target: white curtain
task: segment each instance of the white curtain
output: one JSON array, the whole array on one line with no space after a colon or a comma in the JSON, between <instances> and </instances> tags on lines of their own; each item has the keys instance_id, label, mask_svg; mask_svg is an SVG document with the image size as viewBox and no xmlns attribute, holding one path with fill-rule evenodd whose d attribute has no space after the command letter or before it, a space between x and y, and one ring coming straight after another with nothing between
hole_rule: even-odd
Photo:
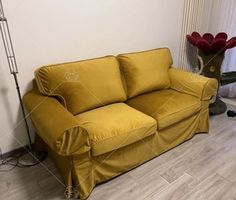
<instances>
[{"instance_id":1,"label":"white curtain","mask_svg":"<svg viewBox=\"0 0 236 200\"><path fill-rule=\"evenodd\" d=\"M215 34L219 32L226 32L230 38L231 37L236 36L236 0L185 0L184 15L183 19L182 32L182 36L180 45L179 66L186 70L192 70L195 66L197 64L195 58L197 53L190 47L186 41L186 35L194 31L200 32L202 34L208 32ZM222 72L236 71L236 47L226 51L225 58L222 67ZM222 87L220 93L222 96L234 98L236 97L236 82Z\"/></svg>"},{"instance_id":2,"label":"white curtain","mask_svg":"<svg viewBox=\"0 0 236 200\"><path fill-rule=\"evenodd\" d=\"M235 49L228 51L226 54L225 60L223 66L223 71L227 72L230 71L236 71L236 49ZM220 91L220 95L224 97L235 98L236 98L236 83L232 83L221 87Z\"/></svg>"},{"instance_id":3,"label":"white curtain","mask_svg":"<svg viewBox=\"0 0 236 200\"><path fill-rule=\"evenodd\" d=\"M182 28L180 42L180 47L178 65L181 68L188 71L193 71L194 67L195 69L197 65L197 53L196 48L192 47L186 40L186 34L190 34L194 31L200 31L201 33L202 20L204 13L204 0L184 0L184 11L183 15Z\"/></svg>"},{"instance_id":4,"label":"white curtain","mask_svg":"<svg viewBox=\"0 0 236 200\"><path fill-rule=\"evenodd\" d=\"M236 1L234 0L230 0L232 4L228 6L230 6L229 10L228 11L230 12L225 11L225 15L229 15L227 17L227 22L225 26L225 30L228 34L230 37L235 36L236 36ZM231 71L236 71L236 46L235 48L227 50L225 56L224 62L222 67L222 71L226 72ZM234 83L224 86L221 87L220 94L225 97L236 98L236 83Z\"/></svg>"},{"instance_id":5,"label":"white curtain","mask_svg":"<svg viewBox=\"0 0 236 200\"><path fill-rule=\"evenodd\" d=\"M236 0L207 0L209 1L205 1L205 16L202 20L202 24L206 32L210 32L214 34L218 33L219 32L226 32L230 38L236 35ZM224 61L222 65L222 72L236 71L236 46L234 49L230 49L226 51ZM222 86L220 90L220 94L221 96L234 98L236 97L236 83L235 83L224 86Z\"/></svg>"}]
</instances>

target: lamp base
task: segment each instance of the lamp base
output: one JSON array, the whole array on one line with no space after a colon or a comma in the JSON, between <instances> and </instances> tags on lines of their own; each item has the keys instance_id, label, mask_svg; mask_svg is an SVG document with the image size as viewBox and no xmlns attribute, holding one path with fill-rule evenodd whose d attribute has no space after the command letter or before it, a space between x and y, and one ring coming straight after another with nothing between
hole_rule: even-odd
<instances>
[{"instance_id":1,"label":"lamp base","mask_svg":"<svg viewBox=\"0 0 236 200\"><path fill-rule=\"evenodd\" d=\"M209 111L210 115L216 115L221 114L226 112L227 108L226 104L217 96L215 102L209 105Z\"/></svg>"},{"instance_id":2,"label":"lamp base","mask_svg":"<svg viewBox=\"0 0 236 200\"><path fill-rule=\"evenodd\" d=\"M30 151L25 152L19 156L18 157L18 166L21 167L27 167L34 166L44 161L46 158L48 154L46 151L35 151L33 150L32 152Z\"/></svg>"},{"instance_id":3,"label":"lamp base","mask_svg":"<svg viewBox=\"0 0 236 200\"><path fill-rule=\"evenodd\" d=\"M39 164L45 160L48 154L46 151L29 151L27 147L25 149L20 152L13 155L13 154L9 156L5 157L1 156L0 163L0 172L8 172L12 170L16 167L23 168L31 167Z\"/></svg>"},{"instance_id":4,"label":"lamp base","mask_svg":"<svg viewBox=\"0 0 236 200\"><path fill-rule=\"evenodd\" d=\"M45 152L33 152L31 153L32 152L21 155L18 159L18 167L23 167L21 168L28 167L34 166L39 164L45 160L47 156L47 153Z\"/></svg>"}]
</instances>

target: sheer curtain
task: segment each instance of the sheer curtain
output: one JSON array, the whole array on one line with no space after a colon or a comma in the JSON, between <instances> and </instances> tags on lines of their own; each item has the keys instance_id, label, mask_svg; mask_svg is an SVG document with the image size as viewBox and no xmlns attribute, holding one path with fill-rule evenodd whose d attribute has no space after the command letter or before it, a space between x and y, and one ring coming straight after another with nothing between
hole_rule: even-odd
<instances>
[{"instance_id":1,"label":"sheer curtain","mask_svg":"<svg viewBox=\"0 0 236 200\"><path fill-rule=\"evenodd\" d=\"M226 53L225 60L223 64L223 71L227 72L230 71L236 71L236 49L232 49L234 50L231 50ZM232 98L236 98L236 83L231 83L233 84L226 85L221 87L220 92L221 96L226 97Z\"/></svg>"},{"instance_id":2,"label":"sheer curtain","mask_svg":"<svg viewBox=\"0 0 236 200\"><path fill-rule=\"evenodd\" d=\"M224 72L231 71L236 71L236 46L235 48L228 50L225 55L225 59L222 67L222 71L226 71ZM235 36L236 36L236 5L235 0L234 0L234 4L231 8L231 15L228 19L226 30L230 37ZM224 86L221 87L220 94L225 97L236 98L236 83L234 83Z\"/></svg>"},{"instance_id":3,"label":"sheer curtain","mask_svg":"<svg viewBox=\"0 0 236 200\"><path fill-rule=\"evenodd\" d=\"M186 36L187 34L191 34L193 31L197 31L201 32L202 28L202 19L205 18L205 0L184 0L184 3L183 18L181 30L180 47L178 65L180 68L189 71L193 71L194 68L196 68L198 62L197 61L197 49L189 44L186 40Z\"/></svg>"},{"instance_id":4,"label":"sheer curtain","mask_svg":"<svg viewBox=\"0 0 236 200\"><path fill-rule=\"evenodd\" d=\"M209 20L204 20L204 17L202 23L204 27L204 29L211 33L215 34L222 31L227 33L229 37L230 38L234 36L236 36L236 0L207 0L209 1L205 1L205 6L206 10L205 14L208 15L207 18ZM222 65L222 72L235 71L236 71L236 46L234 49L230 49L226 51L224 61ZM220 90L220 95L221 95L225 97L236 98L236 82L225 86L222 86Z\"/></svg>"},{"instance_id":5,"label":"sheer curtain","mask_svg":"<svg viewBox=\"0 0 236 200\"><path fill-rule=\"evenodd\" d=\"M236 0L185 0L182 27L182 35L180 41L179 66L186 70L192 71L197 64L196 55L196 51L187 44L186 39L186 35L193 31L197 31L203 34L204 33L209 32L213 34L217 34L219 32L226 32L230 38L236 35ZM222 72L236 71L236 47L226 51L224 61L222 65ZM220 95L224 97L236 98L236 83L232 83L227 85L220 88Z\"/></svg>"}]
</instances>

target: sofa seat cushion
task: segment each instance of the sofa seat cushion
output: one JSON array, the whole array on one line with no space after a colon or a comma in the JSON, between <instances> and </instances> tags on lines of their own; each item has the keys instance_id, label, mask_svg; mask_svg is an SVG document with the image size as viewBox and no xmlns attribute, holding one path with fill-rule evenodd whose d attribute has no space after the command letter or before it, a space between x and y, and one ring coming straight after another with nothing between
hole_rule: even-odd
<instances>
[{"instance_id":1,"label":"sofa seat cushion","mask_svg":"<svg viewBox=\"0 0 236 200\"><path fill-rule=\"evenodd\" d=\"M156 120L127 105L123 103L117 103L98 108L93 110L82 113L76 116L79 124L87 130L91 142L92 150L92 155L95 156L100 155L125 146L135 142L143 139L155 133L157 125Z\"/></svg>"},{"instance_id":2,"label":"sofa seat cushion","mask_svg":"<svg viewBox=\"0 0 236 200\"><path fill-rule=\"evenodd\" d=\"M124 75L125 80L127 84L128 97L131 98L141 94L156 90L170 88L170 81L168 71L172 63L172 59L171 54L168 48L161 48L147 51L131 53L124 54L118 55L118 59L121 65L121 69Z\"/></svg>"},{"instance_id":3,"label":"sofa seat cushion","mask_svg":"<svg viewBox=\"0 0 236 200\"><path fill-rule=\"evenodd\" d=\"M35 75L38 87L41 93L51 96L57 96L70 112L74 115L96 108L102 106L112 103L122 102L126 100L126 94L122 83L119 65L119 63L115 56L107 56L105 57L61 64L58 64L46 66L39 68L35 73Z\"/></svg>"},{"instance_id":4,"label":"sofa seat cushion","mask_svg":"<svg viewBox=\"0 0 236 200\"><path fill-rule=\"evenodd\" d=\"M145 94L134 98L127 101L127 104L136 109L152 117L157 120L157 125L158 131L165 128L197 113L201 108L201 103L199 99L193 96L178 92L174 90L170 89L165 90L157 91Z\"/></svg>"}]
</instances>

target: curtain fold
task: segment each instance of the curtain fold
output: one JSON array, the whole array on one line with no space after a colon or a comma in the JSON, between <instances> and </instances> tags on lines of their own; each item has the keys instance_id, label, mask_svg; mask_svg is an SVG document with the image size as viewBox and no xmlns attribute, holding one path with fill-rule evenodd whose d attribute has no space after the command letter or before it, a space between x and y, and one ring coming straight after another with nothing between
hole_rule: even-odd
<instances>
[{"instance_id":1,"label":"curtain fold","mask_svg":"<svg viewBox=\"0 0 236 200\"><path fill-rule=\"evenodd\" d=\"M184 11L183 15L182 28L180 42L180 47L178 65L180 68L189 71L193 71L197 64L197 53L196 48L193 47L188 44L186 40L186 35L191 33L194 31L201 29L201 20L204 13L204 0L184 0Z\"/></svg>"},{"instance_id":2,"label":"curtain fold","mask_svg":"<svg viewBox=\"0 0 236 200\"><path fill-rule=\"evenodd\" d=\"M197 60L197 52L196 48L190 45L186 41L186 35L191 33L194 31L200 32L202 34L208 32L215 34L219 32L226 32L230 38L236 35L236 0L206 0L208 1L200 0L185 0L182 27L182 32L180 42L180 46L179 59L178 64L180 68L190 71L194 71L194 68L198 65ZM224 61L222 65L222 72L236 71L236 48L226 51ZM221 87L220 91L220 95L227 97L236 98L236 83L234 83Z\"/></svg>"},{"instance_id":3,"label":"curtain fold","mask_svg":"<svg viewBox=\"0 0 236 200\"><path fill-rule=\"evenodd\" d=\"M205 32L209 32L215 34L219 32L226 32L230 38L236 35L236 1L234 0L208 0L210 1L205 1L205 5L203 6L207 9L204 12L205 17L202 18L202 23L206 25L204 27L205 31ZM232 49L230 49L226 51L224 61L222 65L222 72L235 71L236 71L236 48ZM235 98L236 96L236 83L235 83L220 87L219 95L226 97ZM206 12L208 8L209 12Z\"/></svg>"},{"instance_id":4,"label":"curtain fold","mask_svg":"<svg viewBox=\"0 0 236 200\"><path fill-rule=\"evenodd\" d=\"M230 38L231 37L236 36L236 1L234 0L223 1L226 5L228 2L228 8L229 9L225 10L225 15L227 15L227 19L225 23L225 32L227 32ZM225 58L223 63L222 70L224 72L232 71L236 71L236 48L234 48L226 51ZM235 98L236 98L236 83L234 83L224 86L222 86L220 90L220 95L224 97Z\"/></svg>"}]
</instances>

